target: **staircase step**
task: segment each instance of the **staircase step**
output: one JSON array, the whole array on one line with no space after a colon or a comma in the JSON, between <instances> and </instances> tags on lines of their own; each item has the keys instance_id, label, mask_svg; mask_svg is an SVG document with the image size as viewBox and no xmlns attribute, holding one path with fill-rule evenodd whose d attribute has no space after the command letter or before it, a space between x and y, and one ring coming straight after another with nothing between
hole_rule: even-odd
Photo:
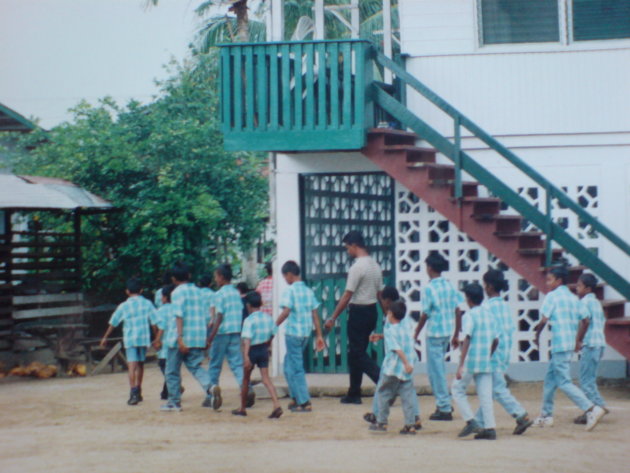
<instances>
[{"instance_id":1,"label":"staircase step","mask_svg":"<svg viewBox=\"0 0 630 473\"><path fill-rule=\"evenodd\" d=\"M520 249L543 248L545 243L543 239L544 233L540 232L532 231L530 232L495 232L494 234L498 237L504 239L518 239L518 244Z\"/></svg>"},{"instance_id":2,"label":"staircase step","mask_svg":"<svg viewBox=\"0 0 630 473\"><path fill-rule=\"evenodd\" d=\"M480 184L475 181L462 181L462 197L478 197L478 188ZM454 179L434 179L429 181L429 186L440 187L451 187L451 195L454 196L455 194L455 183Z\"/></svg>"},{"instance_id":3,"label":"staircase step","mask_svg":"<svg viewBox=\"0 0 630 473\"><path fill-rule=\"evenodd\" d=\"M477 220L488 221L493 221L496 216L501 212L501 200L493 197L463 197L463 203L468 204L472 204L473 208L471 217Z\"/></svg>"},{"instance_id":4,"label":"staircase step","mask_svg":"<svg viewBox=\"0 0 630 473\"><path fill-rule=\"evenodd\" d=\"M383 143L385 146L401 144L405 144L414 145L418 138L415 133L388 128L373 128L368 131L368 139L374 137L378 139L383 139Z\"/></svg>"},{"instance_id":5,"label":"staircase step","mask_svg":"<svg viewBox=\"0 0 630 473\"><path fill-rule=\"evenodd\" d=\"M546 248L523 248L516 251L523 256L536 257L540 257L540 264L544 266L546 257ZM557 260L564 255L564 251L559 248L552 248L552 263Z\"/></svg>"},{"instance_id":6,"label":"staircase step","mask_svg":"<svg viewBox=\"0 0 630 473\"><path fill-rule=\"evenodd\" d=\"M395 145L388 145L383 148L383 150L386 154L393 153L406 153L407 162L435 163L435 159L436 153L434 149L423 148L408 144L397 144Z\"/></svg>"},{"instance_id":7,"label":"staircase step","mask_svg":"<svg viewBox=\"0 0 630 473\"><path fill-rule=\"evenodd\" d=\"M445 164L429 163L415 162L407 163L407 167L410 169L416 169L422 171L427 171L429 180L444 179L454 179L455 175L455 171L454 166Z\"/></svg>"},{"instance_id":8,"label":"staircase step","mask_svg":"<svg viewBox=\"0 0 630 473\"><path fill-rule=\"evenodd\" d=\"M518 215L498 215L495 217L496 225L496 232L501 233L516 233L521 231L523 218Z\"/></svg>"},{"instance_id":9,"label":"staircase step","mask_svg":"<svg viewBox=\"0 0 630 473\"><path fill-rule=\"evenodd\" d=\"M627 301L623 300L602 300L602 306L608 320L609 319L619 319L625 317L625 305Z\"/></svg>"},{"instance_id":10,"label":"staircase step","mask_svg":"<svg viewBox=\"0 0 630 473\"><path fill-rule=\"evenodd\" d=\"M615 318L607 320L607 325L612 326L625 326L630 327L630 317L626 316L622 316L624 317Z\"/></svg>"}]
</instances>

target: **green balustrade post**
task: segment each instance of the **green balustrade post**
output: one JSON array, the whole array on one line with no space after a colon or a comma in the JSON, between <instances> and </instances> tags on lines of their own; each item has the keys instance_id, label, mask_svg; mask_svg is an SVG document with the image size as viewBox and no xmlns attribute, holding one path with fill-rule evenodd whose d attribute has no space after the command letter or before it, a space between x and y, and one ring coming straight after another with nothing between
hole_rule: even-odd
<instances>
[{"instance_id":1,"label":"green balustrade post","mask_svg":"<svg viewBox=\"0 0 630 473\"><path fill-rule=\"evenodd\" d=\"M552 261L552 253L553 229L552 222L553 224L552 213L552 192L548 184L545 188L545 222L546 226L545 231L546 236L545 247L545 266L550 268Z\"/></svg>"},{"instance_id":2,"label":"green balustrade post","mask_svg":"<svg viewBox=\"0 0 630 473\"><path fill-rule=\"evenodd\" d=\"M455 176L455 190L454 195L460 207L463 194L462 189L462 185L461 170L462 166L461 139L461 129L460 116L455 114L454 119L454 143L455 149L454 154Z\"/></svg>"}]
</instances>

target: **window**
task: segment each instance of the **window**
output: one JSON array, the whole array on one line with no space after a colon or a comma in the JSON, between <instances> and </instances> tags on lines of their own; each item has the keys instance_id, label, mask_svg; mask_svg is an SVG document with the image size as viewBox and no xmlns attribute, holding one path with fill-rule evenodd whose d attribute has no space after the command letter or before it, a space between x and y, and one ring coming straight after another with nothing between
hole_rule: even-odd
<instances>
[{"instance_id":1,"label":"window","mask_svg":"<svg viewBox=\"0 0 630 473\"><path fill-rule=\"evenodd\" d=\"M573 37L574 41L630 38L630 0L573 0L572 6L573 20Z\"/></svg>"},{"instance_id":2,"label":"window","mask_svg":"<svg viewBox=\"0 0 630 473\"><path fill-rule=\"evenodd\" d=\"M483 44L525 43L534 42L560 42L558 0L480 0L480 7Z\"/></svg>"}]
</instances>

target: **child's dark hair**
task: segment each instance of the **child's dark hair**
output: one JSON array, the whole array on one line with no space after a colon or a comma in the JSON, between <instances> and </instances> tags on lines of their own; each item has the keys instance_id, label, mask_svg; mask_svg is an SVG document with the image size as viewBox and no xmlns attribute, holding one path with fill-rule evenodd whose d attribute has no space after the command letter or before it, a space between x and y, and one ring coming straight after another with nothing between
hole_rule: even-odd
<instances>
[{"instance_id":1,"label":"child's dark hair","mask_svg":"<svg viewBox=\"0 0 630 473\"><path fill-rule=\"evenodd\" d=\"M281 269L282 274L285 275L289 273L294 275L296 276L300 276L300 268L298 264L294 261L291 260L284 263Z\"/></svg>"},{"instance_id":2,"label":"child's dark hair","mask_svg":"<svg viewBox=\"0 0 630 473\"><path fill-rule=\"evenodd\" d=\"M162 287L162 291L161 293L162 297L166 299L169 304L171 301L171 295L174 289L175 289L175 285L171 284L169 284Z\"/></svg>"},{"instance_id":3,"label":"child's dark hair","mask_svg":"<svg viewBox=\"0 0 630 473\"><path fill-rule=\"evenodd\" d=\"M246 295L244 299L244 302L254 308L260 308L262 305L262 298L260 294L255 291L251 291L246 294Z\"/></svg>"},{"instance_id":4,"label":"child's dark hair","mask_svg":"<svg viewBox=\"0 0 630 473\"><path fill-rule=\"evenodd\" d=\"M502 291L507 291L509 288L509 282L505 279L504 272L496 269L489 269L483 276L483 282L492 287L495 292L499 293Z\"/></svg>"},{"instance_id":5,"label":"child's dark hair","mask_svg":"<svg viewBox=\"0 0 630 473\"><path fill-rule=\"evenodd\" d=\"M425 260L426 264L437 273L441 273L448 270L449 266L448 262L439 252L435 251L431 251Z\"/></svg>"},{"instance_id":6,"label":"child's dark hair","mask_svg":"<svg viewBox=\"0 0 630 473\"><path fill-rule=\"evenodd\" d=\"M381 293L381 297L382 299L386 299L392 301L396 301L400 299L400 296L398 291L395 287L391 286L387 286L385 287L384 287Z\"/></svg>"},{"instance_id":7,"label":"child's dark hair","mask_svg":"<svg viewBox=\"0 0 630 473\"><path fill-rule=\"evenodd\" d=\"M392 303L389 309L392 313L393 317L397 320L402 320L405 316L407 310L406 305L403 301L399 300L397 300Z\"/></svg>"},{"instance_id":8,"label":"child's dark hair","mask_svg":"<svg viewBox=\"0 0 630 473\"><path fill-rule=\"evenodd\" d=\"M584 273L580 275L579 279L586 287L591 289L591 291L595 291L596 288L598 283L598 280L596 276L590 273Z\"/></svg>"},{"instance_id":9,"label":"child's dark hair","mask_svg":"<svg viewBox=\"0 0 630 473\"><path fill-rule=\"evenodd\" d=\"M134 294L140 294L143 288L141 281L137 278L135 277L131 277L133 278L128 279L126 283L126 289L129 293Z\"/></svg>"},{"instance_id":10,"label":"child's dark hair","mask_svg":"<svg viewBox=\"0 0 630 473\"><path fill-rule=\"evenodd\" d=\"M236 288L239 292L242 295L246 294L250 292L250 290L246 282L238 282L240 283L236 284Z\"/></svg>"},{"instance_id":11,"label":"child's dark hair","mask_svg":"<svg viewBox=\"0 0 630 473\"><path fill-rule=\"evenodd\" d=\"M226 263L219 265L215 270L224 280L228 281L228 282L232 280L233 276L232 268L230 264Z\"/></svg>"},{"instance_id":12,"label":"child's dark hair","mask_svg":"<svg viewBox=\"0 0 630 473\"><path fill-rule=\"evenodd\" d=\"M347 233L342 239L342 243L349 245L355 245L360 248L366 248L365 241L363 235L360 231L354 230Z\"/></svg>"},{"instance_id":13,"label":"child's dark hair","mask_svg":"<svg viewBox=\"0 0 630 473\"><path fill-rule=\"evenodd\" d=\"M212 275L205 273L200 278L198 283L199 287L206 288L210 286L213 281Z\"/></svg>"},{"instance_id":14,"label":"child's dark hair","mask_svg":"<svg viewBox=\"0 0 630 473\"><path fill-rule=\"evenodd\" d=\"M273 267L272 262L266 262L265 265L265 270L268 276L272 276L273 272Z\"/></svg>"},{"instance_id":15,"label":"child's dark hair","mask_svg":"<svg viewBox=\"0 0 630 473\"><path fill-rule=\"evenodd\" d=\"M181 262L177 262L173 267L170 272L172 277L176 280L180 282L186 282L190 280L190 270L189 266L185 263Z\"/></svg>"},{"instance_id":16,"label":"child's dark hair","mask_svg":"<svg viewBox=\"0 0 630 473\"><path fill-rule=\"evenodd\" d=\"M480 305L484 298L483 290L481 286L477 283L472 283L465 286L463 291L467 298L475 305Z\"/></svg>"},{"instance_id":17,"label":"child's dark hair","mask_svg":"<svg viewBox=\"0 0 630 473\"><path fill-rule=\"evenodd\" d=\"M172 283L171 278L171 272L172 271L168 270L164 272L162 276L162 285L168 285Z\"/></svg>"},{"instance_id":18,"label":"child's dark hair","mask_svg":"<svg viewBox=\"0 0 630 473\"><path fill-rule=\"evenodd\" d=\"M562 265L563 266L555 266L550 269L549 272L551 274L557 279L561 280L563 284L567 283L569 274L568 269L566 266Z\"/></svg>"}]
</instances>

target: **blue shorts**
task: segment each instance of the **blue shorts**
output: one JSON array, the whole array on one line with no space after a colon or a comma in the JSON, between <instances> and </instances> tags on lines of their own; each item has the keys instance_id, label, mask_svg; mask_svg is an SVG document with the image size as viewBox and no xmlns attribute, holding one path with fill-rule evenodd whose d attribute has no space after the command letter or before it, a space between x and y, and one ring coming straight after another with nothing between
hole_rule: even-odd
<instances>
[{"instance_id":1,"label":"blue shorts","mask_svg":"<svg viewBox=\"0 0 630 473\"><path fill-rule=\"evenodd\" d=\"M126 356L127 362L144 362L146 358L146 347L128 347L124 350L126 351Z\"/></svg>"},{"instance_id":2,"label":"blue shorts","mask_svg":"<svg viewBox=\"0 0 630 473\"><path fill-rule=\"evenodd\" d=\"M249 350L249 357L251 362L253 366L257 366L260 368L267 368L269 364L269 347L267 343L256 345L251 346Z\"/></svg>"}]
</instances>

